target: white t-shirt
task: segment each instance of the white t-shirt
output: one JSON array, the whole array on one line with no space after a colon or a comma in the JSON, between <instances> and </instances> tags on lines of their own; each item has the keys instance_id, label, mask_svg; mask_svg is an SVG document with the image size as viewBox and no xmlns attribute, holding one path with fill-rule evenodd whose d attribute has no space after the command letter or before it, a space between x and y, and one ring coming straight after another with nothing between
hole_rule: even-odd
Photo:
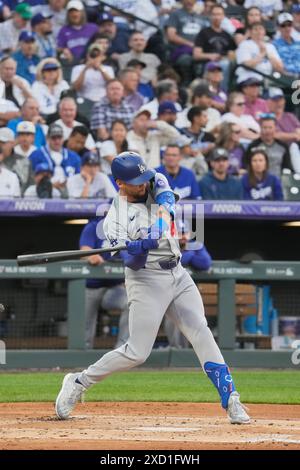
<instances>
[{"instance_id":1,"label":"white t-shirt","mask_svg":"<svg viewBox=\"0 0 300 470\"><path fill-rule=\"evenodd\" d=\"M2 98L0 98L0 113L16 112L20 111L19 110L15 104L15 103L9 100Z\"/></svg>"},{"instance_id":2,"label":"white t-shirt","mask_svg":"<svg viewBox=\"0 0 300 470\"><path fill-rule=\"evenodd\" d=\"M279 12L283 10L283 7L282 0L245 0L244 7L244 8L248 9L252 7L257 7L261 12L264 16L272 17L276 11Z\"/></svg>"},{"instance_id":3,"label":"white t-shirt","mask_svg":"<svg viewBox=\"0 0 300 470\"><path fill-rule=\"evenodd\" d=\"M15 197L20 197L21 193L19 181L17 175L11 171L5 168L0 165L0 197L8 197L6 198Z\"/></svg>"},{"instance_id":4,"label":"white t-shirt","mask_svg":"<svg viewBox=\"0 0 300 470\"><path fill-rule=\"evenodd\" d=\"M219 111L214 108L209 108L206 110L207 118L208 116L208 121L205 130L207 132L211 132L213 129L221 124L221 115ZM191 123L190 122L187 117L188 112L191 108L191 106L186 108L182 111L183 112L177 114L177 118L175 124L177 128L181 129L187 127L189 127Z\"/></svg>"},{"instance_id":5,"label":"white t-shirt","mask_svg":"<svg viewBox=\"0 0 300 470\"><path fill-rule=\"evenodd\" d=\"M100 155L101 159L101 171L107 175L111 175L112 174L111 169L111 164L107 161L105 157L110 156L116 156L117 154L117 150L115 144L112 140L105 140L107 141L97 143L97 147L99 150Z\"/></svg>"},{"instance_id":6,"label":"white t-shirt","mask_svg":"<svg viewBox=\"0 0 300 470\"><path fill-rule=\"evenodd\" d=\"M30 146L29 150L25 151L23 150L19 144L14 147L14 153L23 157L28 158L32 152L36 150L38 148L33 145Z\"/></svg>"},{"instance_id":7,"label":"white t-shirt","mask_svg":"<svg viewBox=\"0 0 300 470\"><path fill-rule=\"evenodd\" d=\"M38 198L37 189L36 190L36 185L30 185L26 190L24 194L24 197L27 197ZM55 198L61 198L61 194L57 188L53 188L52 193L52 197Z\"/></svg>"},{"instance_id":8,"label":"white t-shirt","mask_svg":"<svg viewBox=\"0 0 300 470\"><path fill-rule=\"evenodd\" d=\"M241 64L254 59L259 55L260 51L259 47L256 42L251 39L241 42L236 52L236 58L237 64ZM261 80L262 76L251 71L245 69L241 67L238 67L236 72L237 76L237 82L239 83L251 77L257 78ZM258 71L263 73L267 75L271 75L273 68L271 63L267 57L254 68ZM272 56L278 60L278 61L282 62L280 57L274 45L270 43L265 43L267 54Z\"/></svg>"},{"instance_id":9,"label":"white t-shirt","mask_svg":"<svg viewBox=\"0 0 300 470\"><path fill-rule=\"evenodd\" d=\"M37 100L40 106L40 112L47 115L57 112L57 106L60 100L60 96L63 91L69 89L68 83L64 80L60 81L54 88L54 92L52 94L49 89L43 82L39 81L35 81L32 86L32 94Z\"/></svg>"},{"instance_id":10,"label":"white t-shirt","mask_svg":"<svg viewBox=\"0 0 300 470\"><path fill-rule=\"evenodd\" d=\"M100 172L99 171L90 185L88 198L114 198L117 193L113 185L108 176ZM80 198L85 185L85 180L81 174L77 174L68 178L67 182L67 186L68 192L70 198Z\"/></svg>"},{"instance_id":11,"label":"white t-shirt","mask_svg":"<svg viewBox=\"0 0 300 470\"><path fill-rule=\"evenodd\" d=\"M60 119L54 122L57 124L61 126L63 130L64 138L66 140L68 139L74 127L79 126L83 126L81 125L83 124L78 121L74 121L73 126L72 128L68 127L63 123L62 119ZM89 134L86 141L85 147L90 150L95 148L96 146L95 142L91 134Z\"/></svg>"},{"instance_id":12,"label":"white t-shirt","mask_svg":"<svg viewBox=\"0 0 300 470\"><path fill-rule=\"evenodd\" d=\"M78 90L78 96L88 99L94 102L98 102L103 97L106 95L106 81L103 76L101 72L92 68L88 68L85 73L84 78L83 84L80 90ZM85 67L84 63L83 65L76 65L72 70L71 79L71 83L73 84L79 76L82 71ZM114 79L115 75L113 68L107 65L102 65L102 67L107 74Z\"/></svg>"},{"instance_id":13,"label":"white t-shirt","mask_svg":"<svg viewBox=\"0 0 300 470\"><path fill-rule=\"evenodd\" d=\"M256 120L250 115L249 114L245 114L238 117L232 113L230 112L223 114L220 121L224 122L232 123L236 124L241 125L245 128L250 129L258 133L260 133L260 127Z\"/></svg>"}]
</instances>

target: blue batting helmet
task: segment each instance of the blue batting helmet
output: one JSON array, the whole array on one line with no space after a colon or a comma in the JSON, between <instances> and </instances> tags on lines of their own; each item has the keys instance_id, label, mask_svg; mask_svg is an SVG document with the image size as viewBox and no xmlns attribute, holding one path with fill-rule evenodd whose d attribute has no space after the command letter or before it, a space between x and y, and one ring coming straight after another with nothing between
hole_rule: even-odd
<instances>
[{"instance_id":1,"label":"blue batting helmet","mask_svg":"<svg viewBox=\"0 0 300 470\"><path fill-rule=\"evenodd\" d=\"M129 184L135 185L139 185L149 181L152 177L153 178L156 172L152 169L148 169L145 163L142 159L137 153L128 151L120 154L113 160L111 168L113 176L115 180L119 179Z\"/></svg>"}]
</instances>

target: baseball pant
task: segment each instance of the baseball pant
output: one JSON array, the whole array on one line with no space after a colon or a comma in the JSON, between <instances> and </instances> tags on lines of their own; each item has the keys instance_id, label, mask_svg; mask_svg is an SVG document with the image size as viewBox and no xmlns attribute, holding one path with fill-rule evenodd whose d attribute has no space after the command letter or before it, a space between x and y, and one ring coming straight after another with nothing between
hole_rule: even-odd
<instances>
[{"instance_id":1,"label":"baseball pant","mask_svg":"<svg viewBox=\"0 0 300 470\"><path fill-rule=\"evenodd\" d=\"M202 366L207 362L224 363L222 355L207 324L202 299L197 287L188 273L180 264L172 270L150 269L142 269L136 272L126 267L125 282L127 292L129 309L129 339L124 345L104 355L101 359L81 373L78 380L87 388L115 372L128 370L143 363L150 354L161 323L165 314L173 321L192 345Z\"/></svg>"}]
</instances>

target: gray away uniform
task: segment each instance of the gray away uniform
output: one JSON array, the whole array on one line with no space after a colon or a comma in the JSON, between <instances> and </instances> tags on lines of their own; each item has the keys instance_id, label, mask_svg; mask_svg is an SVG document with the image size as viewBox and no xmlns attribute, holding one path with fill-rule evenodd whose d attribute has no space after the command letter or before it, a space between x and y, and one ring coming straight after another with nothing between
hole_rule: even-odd
<instances>
[{"instance_id":1,"label":"gray away uniform","mask_svg":"<svg viewBox=\"0 0 300 470\"><path fill-rule=\"evenodd\" d=\"M179 328L192 345L202 366L207 362L224 364L224 360L210 330L207 325L201 296L195 284L190 276L180 263L180 251L178 241L168 232L164 238L160 240L158 249L149 251L145 267L137 271L125 267L125 283L128 297L129 315L129 337L126 343L117 349L106 354L98 361L80 374L78 380L87 388L115 372L128 370L144 362L150 354L161 323L165 314ZM151 211L151 205L155 204L155 197L159 191L169 189L163 175L157 173L155 177L156 182L160 179L163 183L155 185L154 189L150 190L145 203L127 203L125 199L117 194L104 222L104 233L112 245L123 245L126 240L136 240L142 238L143 229L147 230L156 220L157 214L156 210ZM160 266L166 264L171 260L178 260L178 265L170 269L164 269Z\"/></svg>"}]
</instances>

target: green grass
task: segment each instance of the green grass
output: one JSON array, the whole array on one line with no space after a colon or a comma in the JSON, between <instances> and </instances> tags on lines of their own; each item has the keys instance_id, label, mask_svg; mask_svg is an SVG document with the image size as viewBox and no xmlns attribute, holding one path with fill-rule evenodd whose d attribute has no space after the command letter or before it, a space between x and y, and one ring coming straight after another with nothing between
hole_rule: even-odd
<instances>
[{"instance_id":1,"label":"green grass","mask_svg":"<svg viewBox=\"0 0 300 470\"><path fill-rule=\"evenodd\" d=\"M170 371L164 370L152 371L136 371L113 375L90 389L86 395L86 401L148 401L213 402L218 401L218 395L211 383L204 374L196 371ZM263 403L300 404L300 371L237 371L233 373L235 382L244 402ZM40 373L32 372L25 373L0 373L0 402L21 402L54 401L61 384L64 374L55 372Z\"/></svg>"}]
</instances>

